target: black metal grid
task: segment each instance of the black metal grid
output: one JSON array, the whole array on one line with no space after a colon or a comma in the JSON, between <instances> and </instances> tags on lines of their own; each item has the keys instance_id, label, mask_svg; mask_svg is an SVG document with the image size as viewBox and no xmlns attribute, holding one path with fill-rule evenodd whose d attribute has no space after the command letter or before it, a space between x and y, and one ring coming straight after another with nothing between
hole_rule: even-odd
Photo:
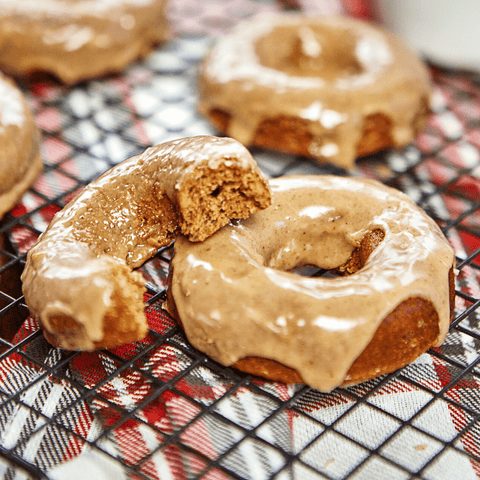
<instances>
[{"instance_id":1,"label":"black metal grid","mask_svg":"<svg viewBox=\"0 0 480 480\"><path fill-rule=\"evenodd\" d=\"M142 268L148 283L147 310L157 318L160 328L151 329L148 340L129 350L102 351L95 354L71 353L51 348L30 320L19 287L19 274L24 265L25 251L55 213L71 196L103 170L152 144L175 137L214 132L195 112L195 70L211 40L204 36L183 36L166 44L147 60L131 66L124 76L85 83L69 90L51 80L21 84L30 99L42 129L45 172L21 205L3 218L0 231L8 242L0 251L4 261L0 271L3 281L0 293L0 322L23 327L15 339L0 340L0 472L7 478L65 478L58 465L72 463L82 452L97 469L113 468L116 478L170 478L193 478L361 479L366 478L468 478L480 476L479 290L480 262L479 184L480 180L480 83L476 75L432 69L437 89L442 94L422 141L400 152L388 152L359 160L355 174L376 178L406 192L438 222L457 250L457 306L452 329L443 347L428 352L422 360L390 375L354 387L323 394L302 385L289 388L245 375L217 364L189 346L178 326L160 311L171 248L164 249ZM262 169L271 177L292 173L346 173L333 167L316 165L312 160L256 150L254 154Z\"/></svg>"}]
</instances>

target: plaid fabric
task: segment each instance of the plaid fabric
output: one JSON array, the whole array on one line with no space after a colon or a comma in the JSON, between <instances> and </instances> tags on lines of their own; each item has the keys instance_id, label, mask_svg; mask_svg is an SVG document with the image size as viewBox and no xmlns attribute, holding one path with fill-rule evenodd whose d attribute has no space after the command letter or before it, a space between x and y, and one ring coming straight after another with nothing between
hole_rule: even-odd
<instances>
[{"instance_id":1,"label":"plaid fabric","mask_svg":"<svg viewBox=\"0 0 480 480\"><path fill-rule=\"evenodd\" d=\"M0 474L9 479L47 474L49 478L184 479L270 478L291 479L389 478L470 479L480 478L479 375L480 231L480 86L476 75L431 69L435 90L432 119L413 145L400 152L393 151L359 160L354 175L375 178L403 190L440 223L456 251L459 273L457 277L456 322L444 345L431 351L397 373L326 395L302 386L268 382L222 367L191 348L176 324L160 307L171 251L167 249L141 267L149 290L145 300L150 333L145 340L108 351L75 353L54 349L45 340L35 321L28 317L14 341L0 357L0 458ZM87 183L108 168L152 144L183 136L216 133L196 112L195 72L214 36L228 30L239 20L257 12L280 9L278 2L247 0L209 1L171 0L172 38L144 60L129 67L121 76L88 82L71 89L51 82L23 85L43 134L42 147L45 169L33 187L3 220L20 257L27 251L58 210ZM346 173L305 159L255 150L254 155L265 174L275 176L291 173ZM305 2L304 11L339 12L343 6L337 1Z\"/></svg>"}]
</instances>

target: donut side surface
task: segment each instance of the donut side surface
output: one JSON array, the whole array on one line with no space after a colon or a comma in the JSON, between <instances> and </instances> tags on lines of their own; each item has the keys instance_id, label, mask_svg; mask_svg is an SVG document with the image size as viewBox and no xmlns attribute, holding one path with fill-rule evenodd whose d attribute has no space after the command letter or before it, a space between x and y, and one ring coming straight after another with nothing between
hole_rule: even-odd
<instances>
[{"instance_id":1,"label":"donut side surface","mask_svg":"<svg viewBox=\"0 0 480 480\"><path fill-rule=\"evenodd\" d=\"M341 386L351 386L392 372L412 362L431 347L436 345L439 334L439 323L438 314L431 303L420 297L413 297L404 301L383 319L371 341L349 369ZM281 363L274 360L250 356L240 359L233 366L241 371L271 380L289 384L296 383L305 383L298 371L288 367ZM454 305L454 281L452 268L449 284L451 295L451 315L453 319Z\"/></svg>"},{"instance_id":2,"label":"donut side surface","mask_svg":"<svg viewBox=\"0 0 480 480\"><path fill-rule=\"evenodd\" d=\"M318 143L311 127L311 122L297 117L280 116L262 120L256 129L251 142L251 146L270 149L286 153L308 157L312 156L311 144ZM412 134L409 140L400 144L394 141L392 133L392 120L386 115L382 113L375 113L364 117L361 132L354 154L355 158L370 155L386 149L404 147L423 130L427 122L430 112L428 96L426 94L421 100L411 124ZM220 133L227 135L229 131L232 115L227 111L214 108L204 114ZM328 156L317 155L316 160L320 163L328 162ZM354 167L351 162L342 166L349 168Z\"/></svg>"}]
</instances>

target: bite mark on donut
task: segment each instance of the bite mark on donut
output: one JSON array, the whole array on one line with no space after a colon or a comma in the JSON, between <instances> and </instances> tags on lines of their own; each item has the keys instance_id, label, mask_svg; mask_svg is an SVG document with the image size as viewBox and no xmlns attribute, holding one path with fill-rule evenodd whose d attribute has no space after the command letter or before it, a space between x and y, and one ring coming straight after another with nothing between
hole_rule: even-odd
<instances>
[{"instance_id":1,"label":"bite mark on donut","mask_svg":"<svg viewBox=\"0 0 480 480\"><path fill-rule=\"evenodd\" d=\"M176 198L183 214L180 222L182 233L188 236L191 241L202 241L233 219L246 219L252 212L265 208L268 204L268 200L262 192L262 187L257 181L255 171L248 172L232 164L229 159L225 157L225 164L214 168L205 167L197 169L185 182L185 186Z\"/></svg>"}]
</instances>

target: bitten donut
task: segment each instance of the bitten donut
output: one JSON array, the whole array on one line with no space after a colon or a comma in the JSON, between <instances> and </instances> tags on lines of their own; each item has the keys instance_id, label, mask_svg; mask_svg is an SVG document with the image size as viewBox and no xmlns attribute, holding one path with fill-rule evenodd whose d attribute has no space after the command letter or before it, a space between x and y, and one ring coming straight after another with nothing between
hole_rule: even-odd
<instances>
[{"instance_id":1,"label":"bitten donut","mask_svg":"<svg viewBox=\"0 0 480 480\"><path fill-rule=\"evenodd\" d=\"M289 383L303 382L321 391L329 391L338 386L357 383L397 369L412 361L431 346L441 344L446 336L452 316L454 299L453 250L436 224L403 193L371 180L330 176L293 176L270 180L273 197L272 206L243 221L230 223L202 243L194 244L181 236L175 241L166 309L178 319L192 345L222 364L264 377ZM313 265L341 274L333 278L304 276L292 272L298 267Z\"/></svg>"},{"instance_id":2,"label":"bitten donut","mask_svg":"<svg viewBox=\"0 0 480 480\"><path fill-rule=\"evenodd\" d=\"M40 151L40 133L35 122L34 116L23 94L13 81L0 73L0 218L15 205L25 192L34 182L43 167Z\"/></svg>"},{"instance_id":3,"label":"bitten donut","mask_svg":"<svg viewBox=\"0 0 480 480\"><path fill-rule=\"evenodd\" d=\"M428 71L421 61L390 33L363 21L338 16L312 16L285 13L281 14L264 14L242 23L230 34L220 38L205 60L199 78L200 97L198 110L221 131L248 146L257 146L312 157L322 162L328 161L346 169L353 169L355 158L376 152L389 147L402 147L408 144L425 124L429 111L431 85Z\"/></svg>"},{"instance_id":4,"label":"bitten donut","mask_svg":"<svg viewBox=\"0 0 480 480\"><path fill-rule=\"evenodd\" d=\"M13 75L23 75L39 72L49 72L68 84L114 72L118 72L135 59L144 55L151 51L154 45L164 40L167 32L167 22L165 14L165 0L0 0L0 69Z\"/></svg>"},{"instance_id":5,"label":"bitten donut","mask_svg":"<svg viewBox=\"0 0 480 480\"><path fill-rule=\"evenodd\" d=\"M47 340L54 345L73 350L88 350L111 347L143 338L148 333L143 302L144 282L141 274L132 270L154 255L159 247L167 245L181 232L193 241L202 241L233 218L245 218L258 209L267 207L272 200L268 183L247 150L233 139L210 137L193 137L169 142L148 149L142 154L131 158L116 166L85 187L83 191L55 216L48 228L29 251L22 278L24 296L31 313L40 322Z\"/></svg>"}]
</instances>

